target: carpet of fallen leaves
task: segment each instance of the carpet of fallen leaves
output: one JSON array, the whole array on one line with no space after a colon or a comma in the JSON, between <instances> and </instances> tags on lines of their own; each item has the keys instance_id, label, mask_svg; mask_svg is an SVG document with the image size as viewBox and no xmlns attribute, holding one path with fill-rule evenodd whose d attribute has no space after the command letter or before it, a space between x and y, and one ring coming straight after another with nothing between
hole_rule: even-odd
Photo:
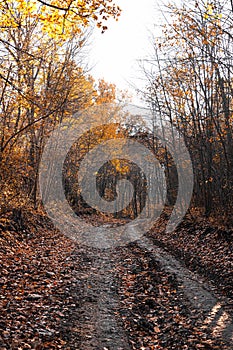
<instances>
[{"instance_id":1,"label":"carpet of fallen leaves","mask_svg":"<svg viewBox=\"0 0 233 350\"><path fill-rule=\"evenodd\" d=\"M81 276L85 272L88 278L89 266L83 250L75 256L73 252L79 249L73 242L55 230L49 220L44 215L27 211L19 221L10 217L0 218L0 330L0 350L43 349L65 349L69 350L80 349L80 325L73 322L79 322L79 310L85 298L84 291L85 279ZM182 289L182 285L176 281L174 276L164 271L162 266L148 253L144 252L136 243L131 243L126 247L118 248L114 254L116 261L114 272L115 283L118 287L116 291L119 299L119 307L114 311L119 321L123 326L128 337L132 349L148 350L159 349L230 349L229 345L223 343L219 340L214 339L202 325L205 315L201 316L194 313L188 304ZM180 256L190 249L189 254L194 258L186 259L194 268L198 265L200 271L207 269L207 275L215 270L216 276L224 271L224 279L213 278L214 282L220 283L223 291L230 296L230 281L227 276L231 271L228 265L229 255L232 251L229 247L230 242L222 236L219 243L223 249L216 252L217 239L218 235L212 232L213 243L209 236L209 231L198 231L185 223L179 235L171 236L166 240L161 229L156 237L151 233L155 240L167 247L173 246ZM201 248L203 244L210 244L207 250ZM188 238L184 238L186 229Z\"/></svg>"},{"instance_id":2,"label":"carpet of fallen leaves","mask_svg":"<svg viewBox=\"0 0 233 350\"><path fill-rule=\"evenodd\" d=\"M42 216L30 216L24 223L20 225L9 218L0 220L0 262L1 266L0 285L1 289L0 302L0 349L63 349L66 343L66 334L62 334L62 330L61 325L64 319L74 305L69 301L69 296L65 296L65 289L60 296L60 287L65 286L70 283L69 264L66 259L75 246L68 239L54 230L52 226L46 218Z\"/></svg>"}]
</instances>

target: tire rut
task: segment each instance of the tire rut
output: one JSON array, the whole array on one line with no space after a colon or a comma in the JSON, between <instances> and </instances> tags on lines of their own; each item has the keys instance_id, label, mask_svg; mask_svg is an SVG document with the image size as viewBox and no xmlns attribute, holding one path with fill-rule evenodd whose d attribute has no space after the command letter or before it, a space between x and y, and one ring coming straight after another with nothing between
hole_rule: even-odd
<instances>
[{"instance_id":1,"label":"tire rut","mask_svg":"<svg viewBox=\"0 0 233 350\"><path fill-rule=\"evenodd\" d=\"M152 241L145 237L142 239L137 241L137 244L143 249L145 249L150 252L157 261L162 264L163 268L168 272L174 274L177 280L182 283L185 295L189 302L191 308L197 312L203 312L206 314L206 318L202 327L210 329L214 337L218 337L227 342L233 342L233 321L232 312L230 309L232 306L228 300L220 301L222 298L214 294L210 289L206 282L203 282L199 276L193 273L185 267L176 259L164 250L152 243Z\"/></svg>"},{"instance_id":2,"label":"tire rut","mask_svg":"<svg viewBox=\"0 0 233 350\"><path fill-rule=\"evenodd\" d=\"M79 297L79 306L74 313L71 322L73 331L75 329L78 340L74 349L91 350L129 350L132 348L130 344L128 335L124 329L117 312L120 307L120 302L118 294L118 281L114 273L114 269L119 260L119 254L121 254L121 248L118 252L109 249L101 250L90 248L82 249L77 248L72 254L74 260L78 260L81 255L81 265L85 267L80 271L75 267L73 273L78 281L82 280L82 286ZM204 313L205 319L202 325L202 330L207 329L211 332L213 337L220 339L228 343L233 342L233 327L232 314L227 299L224 303L221 297L214 293L211 287L198 276L190 271L180 262L164 250L157 246L147 238L143 238L134 242L145 251L149 252L155 261L158 261L166 272L173 275L182 286L189 308L202 318ZM74 334L72 338L77 338Z\"/></svg>"},{"instance_id":3,"label":"tire rut","mask_svg":"<svg viewBox=\"0 0 233 350\"><path fill-rule=\"evenodd\" d=\"M83 350L89 350L93 349L98 350L127 350L131 349L127 340L127 336L115 314L119 308L119 303L117 293L117 282L112 272L114 265L114 259L110 251L101 251L98 257L93 252L89 256L93 263L91 267L89 275L85 281L84 296L81 307L78 311L78 322L80 326L80 336L81 340L79 348Z\"/></svg>"}]
</instances>

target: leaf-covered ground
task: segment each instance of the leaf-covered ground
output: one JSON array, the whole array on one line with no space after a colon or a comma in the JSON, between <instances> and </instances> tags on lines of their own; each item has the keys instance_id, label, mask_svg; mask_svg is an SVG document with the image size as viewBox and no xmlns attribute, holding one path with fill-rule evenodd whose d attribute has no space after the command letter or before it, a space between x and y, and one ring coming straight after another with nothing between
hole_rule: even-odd
<instances>
[{"instance_id":1,"label":"leaf-covered ground","mask_svg":"<svg viewBox=\"0 0 233 350\"><path fill-rule=\"evenodd\" d=\"M24 213L20 220L9 217L0 219L0 258L1 266L0 285L1 289L0 300L0 349L78 349L82 350L161 349L231 349L230 343L224 342L220 334L214 334L206 321L208 317L206 310L197 309L191 305L181 280L177 278L176 274L165 269L161 260L135 242L112 251L101 252L92 248L79 247L67 238L56 231L45 216L36 214ZM216 261L221 260L221 267L227 275L232 261L229 248L214 255L215 243L209 245L204 259L204 248L200 249L196 236L197 228L191 232L196 239L192 238L189 225L186 230L189 237L186 244L182 243L185 236L184 232L172 243L176 254L181 255L181 250L189 244L190 256L200 260L190 259L186 262L203 272L206 266L210 268L205 274L209 276L210 271L216 267ZM162 231L151 232L155 240L171 249L163 236ZM221 291L231 297L231 286L224 277ZM225 238L218 237L221 245ZM212 280L220 284L220 278ZM208 239L201 244L210 244ZM231 308L229 304L228 311L231 316ZM216 268L216 275L221 272ZM228 245L233 244L228 239ZM196 260L196 265L191 263ZM222 259L218 258L222 253Z\"/></svg>"},{"instance_id":2,"label":"leaf-covered ground","mask_svg":"<svg viewBox=\"0 0 233 350\"><path fill-rule=\"evenodd\" d=\"M158 245L172 253L175 256L185 262L186 266L192 270L197 272L201 275L207 277L208 280L213 282L222 293L232 299L233 297L233 229L221 228L211 224L208 220L201 218L198 220L194 220L186 218L174 232L164 234L167 222L167 215L163 214L160 218L153 229L150 232L148 236Z\"/></svg>"}]
</instances>

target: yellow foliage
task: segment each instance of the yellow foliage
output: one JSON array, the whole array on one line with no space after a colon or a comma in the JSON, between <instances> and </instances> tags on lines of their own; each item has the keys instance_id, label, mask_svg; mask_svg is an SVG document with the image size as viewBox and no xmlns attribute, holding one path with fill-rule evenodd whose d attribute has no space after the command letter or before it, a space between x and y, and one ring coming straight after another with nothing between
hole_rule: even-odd
<instances>
[{"instance_id":1,"label":"yellow foliage","mask_svg":"<svg viewBox=\"0 0 233 350\"><path fill-rule=\"evenodd\" d=\"M219 13L214 14L214 7L212 3L206 3L206 10L203 17L205 18L203 19L207 19L206 20L212 17L216 19L217 20L221 19L222 18L222 14L217 14Z\"/></svg>"},{"instance_id":2,"label":"yellow foliage","mask_svg":"<svg viewBox=\"0 0 233 350\"><path fill-rule=\"evenodd\" d=\"M115 167L116 171L123 175L126 175L129 171L129 166L125 164L126 163L119 159L115 159L111 160L112 165Z\"/></svg>"},{"instance_id":3,"label":"yellow foliage","mask_svg":"<svg viewBox=\"0 0 233 350\"><path fill-rule=\"evenodd\" d=\"M0 2L0 26L4 32L4 28L15 28L25 26L32 22L37 23L40 25L42 32L46 33L50 38L66 40L71 36L78 34L82 31L82 29L94 21L104 30L107 28L102 22L111 16L117 18L120 14L120 8L114 4L110 5L109 1L103 0L82 1L78 0L53 0L49 2L37 0L8 0Z\"/></svg>"}]
</instances>

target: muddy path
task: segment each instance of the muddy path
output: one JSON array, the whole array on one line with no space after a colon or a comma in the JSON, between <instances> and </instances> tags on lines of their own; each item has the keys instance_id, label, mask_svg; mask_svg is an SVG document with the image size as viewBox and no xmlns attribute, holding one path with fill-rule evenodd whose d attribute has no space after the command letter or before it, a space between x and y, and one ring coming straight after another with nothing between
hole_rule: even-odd
<instances>
[{"instance_id":1,"label":"muddy path","mask_svg":"<svg viewBox=\"0 0 233 350\"><path fill-rule=\"evenodd\" d=\"M119 307L119 302L117 292L117 282L113 274L114 264L116 262L111 251L104 251L98 256L96 256L96 251L89 251L88 257L84 257L84 262L87 258L87 267L89 264L89 270L85 278L85 286L83 292L83 298L81 307L77 312L79 327L79 333L81 338L79 348L85 350L100 349L126 350L130 348L125 332L119 319L116 319L115 314Z\"/></svg>"},{"instance_id":2,"label":"muddy path","mask_svg":"<svg viewBox=\"0 0 233 350\"><path fill-rule=\"evenodd\" d=\"M232 349L233 335L232 317L233 313L232 300L225 298L211 282L188 270L183 263L147 238L140 239L121 247L103 250L91 247L78 246L63 235L46 227L43 231L37 230L32 238L23 238L15 241L15 232L7 247L5 239L0 251L1 259L0 330L0 350L32 349L101 350L152 350L156 349L173 350L219 349L224 350Z\"/></svg>"},{"instance_id":3,"label":"muddy path","mask_svg":"<svg viewBox=\"0 0 233 350\"><path fill-rule=\"evenodd\" d=\"M74 287L69 293L77 294L78 306L72 313L68 321L70 333L69 348L87 350L92 349L101 350L118 350L139 349L143 348L134 339L125 318L119 311L122 307L122 301L121 294L127 294L122 288L120 280L122 276L117 275L116 271L122 263L127 267L127 273L135 275L145 272L135 266L126 266L122 257L122 249L129 257L133 246L147 254L155 263L160 265L162 270L170 279L172 287L178 289L175 296L177 304L186 309L190 316L194 315L193 327L199 332L205 334L205 340L199 348L230 349L233 338L232 306L229 300L223 298L207 283L197 275L191 272L180 262L165 251L155 245L146 237L125 247L114 250L107 249L102 251L92 248L75 248L70 258L74 263L73 277L77 284L77 291ZM151 333L149 326L145 323L143 334ZM155 343L146 348L150 349L162 348ZM80 262L78 269L74 266L76 261ZM153 325L155 331L158 327L156 321ZM150 292L145 291L145 297L148 298ZM196 348L195 345L189 345L189 349ZM179 346L174 348L185 349L185 346ZM153 312L157 313L155 305ZM179 301L179 292L182 297ZM136 304L134 299L131 304ZM139 317L143 322L143 317ZM189 340L187 335L187 343Z\"/></svg>"},{"instance_id":4,"label":"muddy path","mask_svg":"<svg viewBox=\"0 0 233 350\"><path fill-rule=\"evenodd\" d=\"M203 327L208 327L214 335L225 340L230 343L233 342L233 328L232 307L232 303L228 298L223 298L214 291L210 283L204 282L202 278L199 275L195 274L189 270L179 261L167 252L155 245L149 239L145 238L142 240L137 242L141 247L151 252L155 258L161 263L165 270L174 275L179 282L181 282L186 296L190 303L190 305L197 313L201 311L207 315Z\"/></svg>"}]
</instances>

